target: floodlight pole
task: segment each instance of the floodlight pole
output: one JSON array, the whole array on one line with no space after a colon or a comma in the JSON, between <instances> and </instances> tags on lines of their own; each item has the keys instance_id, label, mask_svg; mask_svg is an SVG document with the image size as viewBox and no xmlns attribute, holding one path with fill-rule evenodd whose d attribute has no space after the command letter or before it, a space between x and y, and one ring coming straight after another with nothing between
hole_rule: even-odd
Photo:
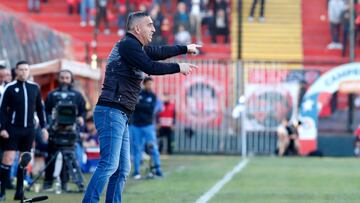
<instances>
[{"instance_id":1,"label":"floodlight pole","mask_svg":"<svg viewBox=\"0 0 360 203\"><path fill-rule=\"evenodd\" d=\"M243 112L241 112L241 134L242 138L241 142L242 146L241 148L242 152L241 151L242 155L242 159L243 158L245 159L247 156L247 141L245 127L245 108ZM245 104L244 105L245 107Z\"/></svg>"},{"instance_id":2,"label":"floodlight pole","mask_svg":"<svg viewBox=\"0 0 360 203\"><path fill-rule=\"evenodd\" d=\"M243 159L245 159L247 156L247 139L245 127L246 111L246 107L245 96L243 95L239 97L239 102L238 106L237 106L240 112L241 131L241 154Z\"/></svg>"},{"instance_id":3,"label":"floodlight pole","mask_svg":"<svg viewBox=\"0 0 360 203\"><path fill-rule=\"evenodd\" d=\"M350 14L349 18L350 22L349 43L349 61L350 63L354 62L355 56L355 35L354 12L354 0L350 0L349 3L349 8ZM351 93L349 94L348 95L348 104L349 108L348 113L348 117L347 128L348 132L352 132L353 131L354 113L354 95L355 94ZM348 42L343 42L346 43Z\"/></svg>"}]
</instances>

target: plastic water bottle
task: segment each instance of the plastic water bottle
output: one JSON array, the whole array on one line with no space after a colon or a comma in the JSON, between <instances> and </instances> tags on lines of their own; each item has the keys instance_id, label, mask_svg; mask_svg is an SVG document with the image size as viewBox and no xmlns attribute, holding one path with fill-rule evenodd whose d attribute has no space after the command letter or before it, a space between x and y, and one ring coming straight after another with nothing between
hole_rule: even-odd
<instances>
[{"instance_id":1,"label":"plastic water bottle","mask_svg":"<svg viewBox=\"0 0 360 203\"><path fill-rule=\"evenodd\" d=\"M34 191L35 193L39 193L41 189L40 190L41 186L39 183L36 183L34 186Z\"/></svg>"},{"instance_id":2,"label":"plastic water bottle","mask_svg":"<svg viewBox=\"0 0 360 203\"><path fill-rule=\"evenodd\" d=\"M55 184L55 194L61 194L62 190L61 189L61 181L59 177L58 177Z\"/></svg>"}]
</instances>

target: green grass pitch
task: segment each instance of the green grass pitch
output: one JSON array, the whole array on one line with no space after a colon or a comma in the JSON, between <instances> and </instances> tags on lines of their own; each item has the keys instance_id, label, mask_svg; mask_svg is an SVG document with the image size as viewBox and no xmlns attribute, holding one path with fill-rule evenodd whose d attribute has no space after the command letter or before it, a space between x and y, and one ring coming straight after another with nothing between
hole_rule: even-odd
<instances>
[{"instance_id":1,"label":"green grass pitch","mask_svg":"<svg viewBox=\"0 0 360 203\"><path fill-rule=\"evenodd\" d=\"M308 202L318 203L327 202L345 203L360 202L360 160L353 158L285 158L263 157L250 158L248 165L220 190L209 202L214 203L269 203ZM232 156L163 156L162 163L165 177L161 179L136 181L129 178L123 196L123 203L193 203L220 180L240 162L240 157ZM65 194L57 195L48 192L49 200L43 202L56 203L76 203L81 202L82 194ZM14 190L7 192L7 202L11 202ZM29 197L40 195L39 193L25 193ZM105 201L106 196L102 195L101 202ZM91 176L85 175L87 180Z\"/></svg>"}]
</instances>

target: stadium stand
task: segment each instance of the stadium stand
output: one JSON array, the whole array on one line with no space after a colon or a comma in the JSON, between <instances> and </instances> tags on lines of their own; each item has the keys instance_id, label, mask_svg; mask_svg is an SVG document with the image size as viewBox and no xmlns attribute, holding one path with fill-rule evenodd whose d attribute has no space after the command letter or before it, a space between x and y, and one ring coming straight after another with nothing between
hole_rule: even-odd
<instances>
[{"instance_id":1,"label":"stadium stand","mask_svg":"<svg viewBox=\"0 0 360 203\"><path fill-rule=\"evenodd\" d=\"M245 60L260 60L294 62L301 63L303 58L302 49L301 22L301 0L295 0L290 3L286 0L274 0L266 2L265 11L265 22L261 23L256 21L252 22L248 22L248 17L252 0L247 0L243 2L242 23L243 23L242 50L242 58ZM258 12L254 12L256 17Z\"/></svg>"},{"instance_id":2,"label":"stadium stand","mask_svg":"<svg viewBox=\"0 0 360 203\"><path fill-rule=\"evenodd\" d=\"M93 33L94 27L89 26L85 27L80 27L80 16L75 14L71 15L68 15L67 10L68 9L66 1L49 1L45 5L43 2L39 13L29 13L27 7L27 0L19 0L15 1L9 0L2 0L0 4L9 8L20 15L24 15L24 18L29 18L37 22L45 25L52 29L69 34L70 37L77 40L73 42L74 59L84 61L86 50L86 43L89 47L90 55L92 50L91 46L91 42L93 39L94 34ZM225 59L229 59L231 50L230 44L211 44L211 38L206 31L207 27L203 25L202 30L202 37L204 45L203 50L202 48L203 53L200 58ZM108 35L101 33L98 34L97 39L98 40L97 47L98 58L103 59L107 58L108 55L112 48L114 42L121 38L117 35L117 29L116 22L111 22L112 26L110 26L111 33ZM164 14L171 19L172 13L168 12ZM175 2L170 10L175 11L176 7ZM219 35L220 40L218 41L222 42L222 37ZM117 21L117 17L114 17L113 21ZM166 11L165 6L162 10ZM102 30L102 24L99 29ZM170 42L174 41L170 38Z\"/></svg>"}]
</instances>

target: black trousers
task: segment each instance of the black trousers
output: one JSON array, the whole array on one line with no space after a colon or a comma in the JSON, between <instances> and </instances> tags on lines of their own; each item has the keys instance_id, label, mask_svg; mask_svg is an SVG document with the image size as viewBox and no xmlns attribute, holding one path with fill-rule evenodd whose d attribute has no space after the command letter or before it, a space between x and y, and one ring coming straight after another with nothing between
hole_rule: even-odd
<instances>
[{"instance_id":1,"label":"black trousers","mask_svg":"<svg viewBox=\"0 0 360 203\"><path fill-rule=\"evenodd\" d=\"M168 154L172 154L174 149L174 136L173 129L169 127L160 127L159 130L159 134L158 134L160 138L164 138L163 137L167 139L167 152ZM161 153L164 145L164 143L162 141L162 139L159 139L159 150Z\"/></svg>"},{"instance_id":2,"label":"black trousers","mask_svg":"<svg viewBox=\"0 0 360 203\"><path fill-rule=\"evenodd\" d=\"M106 7L100 7L97 9L96 22L96 29L99 29L100 25L100 21L103 20L104 22L105 28L108 29L109 29L109 24L107 16L107 12Z\"/></svg>"},{"instance_id":3,"label":"black trousers","mask_svg":"<svg viewBox=\"0 0 360 203\"><path fill-rule=\"evenodd\" d=\"M250 13L250 16L253 17L254 15L256 4L259 2L257 1L261 1L260 4L261 4L260 9L260 17L264 17L264 8L265 0L253 0Z\"/></svg>"}]
</instances>

